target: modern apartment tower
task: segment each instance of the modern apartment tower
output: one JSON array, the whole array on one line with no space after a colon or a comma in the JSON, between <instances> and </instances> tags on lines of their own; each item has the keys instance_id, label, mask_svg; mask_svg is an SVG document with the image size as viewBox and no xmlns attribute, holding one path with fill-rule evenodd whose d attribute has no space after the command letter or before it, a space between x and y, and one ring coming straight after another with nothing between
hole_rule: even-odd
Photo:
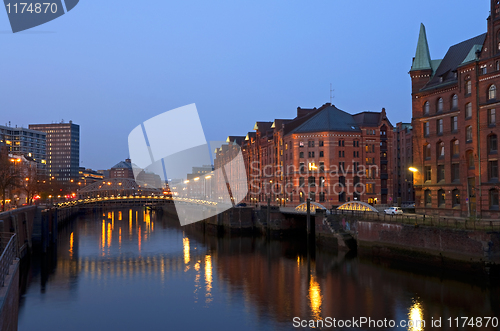
<instances>
[{"instance_id":1,"label":"modern apartment tower","mask_svg":"<svg viewBox=\"0 0 500 331\"><path fill-rule=\"evenodd\" d=\"M35 124L29 125L29 129L45 132L46 134L47 175L52 178L58 181L67 182L71 180L77 180L79 176L80 134L80 126L69 121L69 123L39 124Z\"/></svg>"},{"instance_id":2,"label":"modern apartment tower","mask_svg":"<svg viewBox=\"0 0 500 331\"><path fill-rule=\"evenodd\" d=\"M28 157L37 163L37 168L41 175L45 173L47 157L46 150L46 133L26 128L5 126L0 126L0 145L6 146L8 153L18 156L24 156Z\"/></svg>"}]
</instances>

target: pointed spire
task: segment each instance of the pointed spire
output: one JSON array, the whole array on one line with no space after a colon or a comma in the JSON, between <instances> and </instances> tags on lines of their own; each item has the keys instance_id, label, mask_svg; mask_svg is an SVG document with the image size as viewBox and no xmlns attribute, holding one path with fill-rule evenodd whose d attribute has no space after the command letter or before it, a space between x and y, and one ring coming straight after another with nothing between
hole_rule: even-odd
<instances>
[{"instance_id":1,"label":"pointed spire","mask_svg":"<svg viewBox=\"0 0 500 331\"><path fill-rule=\"evenodd\" d=\"M411 70L421 70L432 69L431 64L431 59L427 40L425 26L421 23L416 53Z\"/></svg>"}]
</instances>

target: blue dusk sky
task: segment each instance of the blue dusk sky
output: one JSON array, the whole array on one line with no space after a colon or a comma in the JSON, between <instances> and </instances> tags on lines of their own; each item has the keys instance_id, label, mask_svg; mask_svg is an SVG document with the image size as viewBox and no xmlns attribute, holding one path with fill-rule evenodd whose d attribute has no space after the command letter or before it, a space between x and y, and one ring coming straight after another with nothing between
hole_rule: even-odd
<instances>
[{"instance_id":1,"label":"blue dusk sky","mask_svg":"<svg viewBox=\"0 0 500 331\"><path fill-rule=\"evenodd\" d=\"M392 123L411 121L411 82L408 74L416 48L420 23L425 23L432 59L442 58L450 46L485 32L490 0L436 0L405 1L399 0L368 1L326 0L310 1L282 0L270 1L223 1L189 0L183 1L82 0L74 9L56 20L24 32L12 34L6 11L0 14L0 82L1 98L0 125L7 123L25 127L33 123L50 123L71 120L81 128L81 166L96 169L107 169L128 156L127 136L132 129L149 118L169 110L196 102L207 140L224 140L229 135L243 135L252 130L256 121L271 121L275 118L294 118L297 107L318 107L330 100L330 82L335 90L333 104L351 114L366 110L379 111L384 106Z\"/></svg>"}]
</instances>

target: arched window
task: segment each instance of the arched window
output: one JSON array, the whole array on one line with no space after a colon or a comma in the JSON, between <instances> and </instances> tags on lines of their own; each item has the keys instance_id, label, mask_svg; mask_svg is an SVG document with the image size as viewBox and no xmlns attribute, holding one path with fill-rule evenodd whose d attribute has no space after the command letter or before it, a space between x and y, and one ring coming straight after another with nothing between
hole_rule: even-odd
<instances>
[{"instance_id":1,"label":"arched window","mask_svg":"<svg viewBox=\"0 0 500 331\"><path fill-rule=\"evenodd\" d=\"M499 69L500 71L500 61L496 61L495 65L496 67L497 72Z\"/></svg>"},{"instance_id":2,"label":"arched window","mask_svg":"<svg viewBox=\"0 0 500 331\"><path fill-rule=\"evenodd\" d=\"M488 90L488 100L492 100L496 99L496 87L495 85L491 85Z\"/></svg>"},{"instance_id":3,"label":"arched window","mask_svg":"<svg viewBox=\"0 0 500 331\"><path fill-rule=\"evenodd\" d=\"M438 158L444 158L445 154L445 143L443 142L438 142L437 145L437 154Z\"/></svg>"},{"instance_id":4,"label":"arched window","mask_svg":"<svg viewBox=\"0 0 500 331\"><path fill-rule=\"evenodd\" d=\"M466 78L465 85L465 93L466 95L470 95L472 91L472 86L470 78L468 78L467 80Z\"/></svg>"},{"instance_id":5,"label":"arched window","mask_svg":"<svg viewBox=\"0 0 500 331\"><path fill-rule=\"evenodd\" d=\"M465 115L466 119L468 119L472 117L472 105L470 102L466 104L465 109Z\"/></svg>"},{"instance_id":6,"label":"arched window","mask_svg":"<svg viewBox=\"0 0 500 331\"><path fill-rule=\"evenodd\" d=\"M443 119L438 119L436 125L437 130L437 134L442 135L443 133Z\"/></svg>"},{"instance_id":7,"label":"arched window","mask_svg":"<svg viewBox=\"0 0 500 331\"><path fill-rule=\"evenodd\" d=\"M459 157L460 152L459 145L459 140L455 139L454 141L453 139L451 143L452 157Z\"/></svg>"},{"instance_id":8,"label":"arched window","mask_svg":"<svg viewBox=\"0 0 500 331\"><path fill-rule=\"evenodd\" d=\"M424 122L423 126L424 132L424 136L428 136L430 132L430 126L429 122Z\"/></svg>"},{"instance_id":9,"label":"arched window","mask_svg":"<svg viewBox=\"0 0 500 331\"><path fill-rule=\"evenodd\" d=\"M431 207L432 205L432 197L431 190L425 190L424 196L425 202L426 207Z\"/></svg>"},{"instance_id":10,"label":"arched window","mask_svg":"<svg viewBox=\"0 0 500 331\"><path fill-rule=\"evenodd\" d=\"M474 162L474 158L473 151L470 150L466 152L467 165L469 169L473 169L475 167Z\"/></svg>"},{"instance_id":11,"label":"arched window","mask_svg":"<svg viewBox=\"0 0 500 331\"><path fill-rule=\"evenodd\" d=\"M490 189L489 194L489 206L490 210L498 210L499 208L499 195L498 190L493 188L494 189Z\"/></svg>"},{"instance_id":12,"label":"arched window","mask_svg":"<svg viewBox=\"0 0 500 331\"><path fill-rule=\"evenodd\" d=\"M457 109L458 107L458 97L455 93L452 97L452 109Z\"/></svg>"},{"instance_id":13,"label":"arched window","mask_svg":"<svg viewBox=\"0 0 500 331\"><path fill-rule=\"evenodd\" d=\"M437 102L437 112L442 112L443 110L443 99L441 98L439 98Z\"/></svg>"},{"instance_id":14,"label":"arched window","mask_svg":"<svg viewBox=\"0 0 500 331\"><path fill-rule=\"evenodd\" d=\"M487 140L488 154L496 154L497 152L497 135L493 134L492 134L488 136Z\"/></svg>"},{"instance_id":15,"label":"arched window","mask_svg":"<svg viewBox=\"0 0 500 331\"><path fill-rule=\"evenodd\" d=\"M430 159L431 157L431 146L430 144L426 144L425 146L424 144L424 155L425 159Z\"/></svg>"},{"instance_id":16,"label":"arched window","mask_svg":"<svg viewBox=\"0 0 500 331\"><path fill-rule=\"evenodd\" d=\"M466 129L466 141L468 142L472 142L472 126L467 126Z\"/></svg>"},{"instance_id":17,"label":"arched window","mask_svg":"<svg viewBox=\"0 0 500 331\"><path fill-rule=\"evenodd\" d=\"M439 189L441 190L438 190L438 207L443 208L445 207L445 191L443 189Z\"/></svg>"},{"instance_id":18,"label":"arched window","mask_svg":"<svg viewBox=\"0 0 500 331\"><path fill-rule=\"evenodd\" d=\"M452 206L455 207L459 207L460 205L460 191L458 189L454 189L453 191L452 189Z\"/></svg>"},{"instance_id":19,"label":"arched window","mask_svg":"<svg viewBox=\"0 0 500 331\"><path fill-rule=\"evenodd\" d=\"M428 101L426 101L424 105L424 115L428 115L430 111L430 105Z\"/></svg>"}]
</instances>

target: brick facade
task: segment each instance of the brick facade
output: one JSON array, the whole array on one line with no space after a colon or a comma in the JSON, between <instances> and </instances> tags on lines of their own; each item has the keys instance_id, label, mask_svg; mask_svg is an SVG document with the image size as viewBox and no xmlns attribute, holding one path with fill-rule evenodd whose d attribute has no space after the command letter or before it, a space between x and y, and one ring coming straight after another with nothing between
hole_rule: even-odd
<instances>
[{"instance_id":1,"label":"brick facade","mask_svg":"<svg viewBox=\"0 0 500 331\"><path fill-rule=\"evenodd\" d=\"M393 128L386 116L385 109L380 112L365 112L353 115L347 113L328 103L317 109L297 108L297 117L293 119L277 119L272 122L257 122L254 127L255 132L250 132L245 136L228 136L228 144L216 150L215 169L235 156L238 150L236 145L240 145L244 159L248 180L249 192L244 201L253 204L265 204L270 197L273 205L295 206L303 202L308 198L328 208L339 205L348 201L358 200L373 204L387 204L392 202L393 192L392 173L393 169L390 154L392 152ZM337 116L342 119L337 123ZM218 185L223 186L222 180Z\"/></svg>"},{"instance_id":2,"label":"brick facade","mask_svg":"<svg viewBox=\"0 0 500 331\"><path fill-rule=\"evenodd\" d=\"M417 212L445 215L486 217L499 218L498 185L498 136L500 132L496 112L500 104L497 88L500 84L500 8L496 1L491 1L491 15L487 21L487 33L465 41L451 47L443 60L433 61L424 57L428 50L425 29L421 29L416 57L410 74L412 81L412 96L414 143L414 165L419 171L415 173L416 201Z\"/></svg>"}]
</instances>

